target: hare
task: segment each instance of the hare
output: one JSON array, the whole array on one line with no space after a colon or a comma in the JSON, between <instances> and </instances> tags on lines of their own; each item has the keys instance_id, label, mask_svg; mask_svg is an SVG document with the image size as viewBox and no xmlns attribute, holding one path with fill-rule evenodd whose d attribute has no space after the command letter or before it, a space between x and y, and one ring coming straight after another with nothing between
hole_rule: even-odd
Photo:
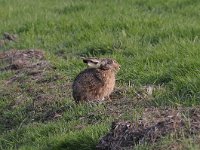
<instances>
[{"instance_id":1,"label":"hare","mask_svg":"<svg viewBox=\"0 0 200 150\"><path fill-rule=\"evenodd\" d=\"M89 67L78 74L78 75L75 79L72 86L73 92L73 97L76 103L82 102L85 101L101 101L105 99L105 98L109 98L109 96L113 90L115 85L115 76L118 71L119 71L120 67L120 65L114 60L106 58L102 59L92 58L83 58L83 62L86 63Z\"/></svg>"}]
</instances>

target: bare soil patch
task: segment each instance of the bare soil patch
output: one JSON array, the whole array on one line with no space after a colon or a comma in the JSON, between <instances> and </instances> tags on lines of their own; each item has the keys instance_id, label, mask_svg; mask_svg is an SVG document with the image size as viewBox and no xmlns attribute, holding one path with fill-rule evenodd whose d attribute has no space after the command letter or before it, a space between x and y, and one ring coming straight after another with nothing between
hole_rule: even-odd
<instances>
[{"instance_id":1,"label":"bare soil patch","mask_svg":"<svg viewBox=\"0 0 200 150\"><path fill-rule=\"evenodd\" d=\"M105 104L105 112L108 116L112 115L115 119L120 119L125 118L123 117L127 115L130 116L136 111L134 108L148 108L153 106L154 95L154 92L161 92L165 90L164 86L150 85L145 85L147 86L135 87L127 87L129 86L116 87L113 92L110 96L111 101L106 101Z\"/></svg>"},{"instance_id":2,"label":"bare soil patch","mask_svg":"<svg viewBox=\"0 0 200 150\"><path fill-rule=\"evenodd\" d=\"M12 111L19 108L23 109L27 122L31 120L32 121L46 121L59 118L62 114L62 113L66 108L62 105L65 99L71 97L71 86L70 82L66 78L66 77L58 73L57 72L55 67L51 65L51 63L45 59L44 51L40 50L30 49L28 50L12 50L0 53L0 62L1 60L0 69L3 72L12 72L12 76L2 81L3 85L1 88L2 93L0 96L4 97L8 104L4 109ZM9 128L11 129L19 123L12 119L12 115L9 119L5 114L0 117L0 122L5 128ZM8 124L4 123L6 122L11 122Z\"/></svg>"},{"instance_id":3,"label":"bare soil patch","mask_svg":"<svg viewBox=\"0 0 200 150\"><path fill-rule=\"evenodd\" d=\"M0 53L0 58L5 65L8 65L1 68L2 72L4 70L14 70L25 69L32 69L36 67L38 67L35 69L41 69L41 67L43 68L48 67L47 64L48 63L41 60L44 60L44 55L43 51L39 50L33 50L33 49L21 51L17 50L14 49L14 50L7 51L2 53ZM45 63L46 65L46 66L44 65Z\"/></svg>"},{"instance_id":4,"label":"bare soil patch","mask_svg":"<svg viewBox=\"0 0 200 150\"><path fill-rule=\"evenodd\" d=\"M105 136L101 139L96 148L99 150L102 149L114 150L123 149L133 149L136 144L147 143L154 143L158 141L162 137L167 135L171 133L176 134L177 137L182 135L180 134L184 132L184 136L194 135L198 135L200 132L200 108L182 109L184 108L175 109L165 108L167 109L149 108L144 111L144 112L142 117L137 121L133 122L113 122L110 132Z\"/></svg>"}]
</instances>

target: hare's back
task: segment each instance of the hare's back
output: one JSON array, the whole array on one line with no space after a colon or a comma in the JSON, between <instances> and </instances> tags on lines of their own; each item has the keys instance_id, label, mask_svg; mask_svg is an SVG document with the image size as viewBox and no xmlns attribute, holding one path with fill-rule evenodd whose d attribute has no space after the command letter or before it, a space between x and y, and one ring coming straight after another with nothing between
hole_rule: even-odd
<instances>
[{"instance_id":1,"label":"hare's back","mask_svg":"<svg viewBox=\"0 0 200 150\"><path fill-rule=\"evenodd\" d=\"M80 73L75 79L73 85L73 89L76 90L83 90L81 91L91 90L100 86L103 86L104 82L103 79L104 81L102 74L98 69L93 68L89 68L85 70Z\"/></svg>"}]
</instances>

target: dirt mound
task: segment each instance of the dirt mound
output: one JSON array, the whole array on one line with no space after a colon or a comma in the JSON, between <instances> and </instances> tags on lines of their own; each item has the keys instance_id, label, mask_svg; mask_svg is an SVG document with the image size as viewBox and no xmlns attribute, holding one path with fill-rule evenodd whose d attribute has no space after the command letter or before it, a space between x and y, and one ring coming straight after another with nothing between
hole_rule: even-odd
<instances>
[{"instance_id":1,"label":"dirt mound","mask_svg":"<svg viewBox=\"0 0 200 150\"><path fill-rule=\"evenodd\" d=\"M65 108L58 107L57 105L62 105L66 97L70 97L71 93L70 89L71 85L64 75L62 75L57 72L55 67L51 65L51 63L45 59L44 51L40 50L31 49L27 50L12 50L0 53L0 71L10 75L1 81L3 85L0 89L0 97L3 97L8 104L5 109L11 111L17 109L23 109L26 115L27 121L46 121L54 119L60 117ZM12 117L8 118L6 115L0 115L0 123L3 127L7 129L11 129L20 122L11 123L15 121ZM9 124L5 122L10 122Z\"/></svg>"},{"instance_id":2,"label":"dirt mound","mask_svg":"<svg viewBox=\"0 0 200 150\"><path fill-rule=\"evenodd\" d=\"M37 66L43 66L44 62L41 60L44 60L44 53L40 50L36 50L30 49L32 50L21 51L17 50L13 50L2 53L0 53L0 58L5 65L7 64L7 66L2 66L4 67L0 69L3 70L1 71L10 69L12 70L16 70L26 68L35 68Z\"/></svg>"},{"instance_id":3,"label":"dirt mound","mask_svg":"<svg viewBox=\"0 0 200 150\"><path fill-rule=\"evenodd\" d=\"M0 53L0 58L2 61L3 62L0 69L2 71L6 71L10 70L15 71L15 75L9 79L6 83L11 83L15 81L20 81L25 74L27 80L22 79L25 81L23 82L30 80L37 80L37 82L39 82L47 71L49 71L53 69L53 67L49 62L45 60L44 53L43 51L39 50L29 49L31 50L13 50L2 53Z\"/></svg>"},{"instance_id":4,"label":"dirt mound","mask_svg":"<svg viewBox=\"0 0 200 150\"><path fill-rule=\"evenodd\" d=\"M109 149L107 150L129 149L133 148L136 144L157 142L160 138L168 134L173 133L179 134L179 132L183 131L185 132L187 137L187 135L196 134L200 133L200 119L199 121L200 113L200 109L176 109L178 110L172 109L159 109L154 108L150 109L146 109L143 114L142 118L136 122L130 123L132 122L114 122L111 127L111 131L106 136L101 139L99 143L96 147L98 150Z\"/></svg>"}]
</instances>

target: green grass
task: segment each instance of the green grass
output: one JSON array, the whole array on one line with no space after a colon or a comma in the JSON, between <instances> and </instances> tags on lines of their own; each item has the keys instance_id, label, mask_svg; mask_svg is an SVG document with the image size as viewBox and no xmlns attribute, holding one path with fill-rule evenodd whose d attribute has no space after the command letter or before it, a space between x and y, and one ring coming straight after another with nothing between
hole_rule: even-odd
<instances>
[{"instance_id":1,"label":"green grass","mask_svg":"<svg viewBox=\"0 0 200 150\"><path fill-rule=\"evenodd\" d=\"M0 37L5 32L14 33L18 35L18 41L9 43L0 48L0 51L6 51L10 49L41 49L45 51L47 59L56 67L56 73L64 78L54 84L62 85L65 81L71 83L76 75L85 67L80 60L80 56L110 57L116 59L121 65L121 69L117 76L117 86L128 88L130 91L125 94L127 99L131 99L135 95L131 92L137 91L141 86L150 85L163 85L164 90L155 92L150 104L154 106L195 106L200 104L200 40L200 21L199 16L200 4L199 0L109 0L60 0L56 1L52 0L0 0ZM25 90L31 87L35 87L36 93L38 86L36 83L29 82L27 83L17 83L11 87L0 86L0 149L44 149L50 147L57 149L76 149L77 147L83 149L94 149L95 145L100 137L104 135L109 128L111 122L119 117L111 117L105 113L105 106L92 106L85 104L77 107L74 103L70 94L60 97L59 93L64 92L60 89L49 89L48 85L44 87L43 91L53 93L57 90L55 102L49 104L42 108L32 109L30 105L34 95L28 95ZM10 104L23 93L21 96L26 98L26 102L11 109ZM0 72L0 84L3 85L6 80L13 76L13 72ZM50 112L59 112L62 111L62 117L55 120L47 119ZM120 119L133 118L137 116L130 113L128 117L126 113ZM144 108L144 104L140 104L130 109ZM86 126L82 129L77 129L76 126ZM47 73L46 78L51 78L51 71L49 76ZM65 90L70 93L70 89Z\"/></svg>"}]
</instances>

